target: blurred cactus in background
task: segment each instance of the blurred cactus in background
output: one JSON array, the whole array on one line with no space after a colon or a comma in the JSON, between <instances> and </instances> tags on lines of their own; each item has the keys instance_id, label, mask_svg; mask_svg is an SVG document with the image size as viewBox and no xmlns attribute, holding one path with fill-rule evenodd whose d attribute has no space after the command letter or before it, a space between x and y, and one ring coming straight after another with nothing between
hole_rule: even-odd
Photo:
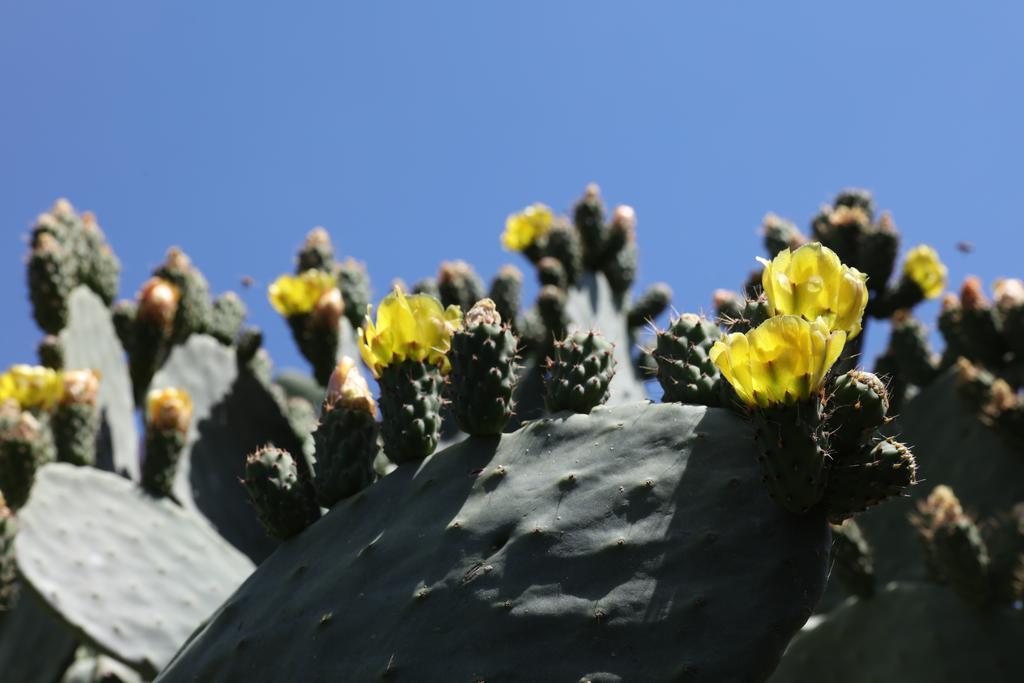
<instances>
[{"instance_id":1,"label":"blurred cactus in background","mask_svg":"<svg viewBox=\"0 0 1024 683\"><path fill-rule=\"evenodd\" d=\"M772 213L763 221L767 258L739 292L714 291L715 319L677 312L658 330L673 293L661 282L633 295L639 263L637 211L623 204L607 212L598 186L590 184L564 217L538 202L508 216L499 242L535 269L537 298L525 300L523 271L503 265L487 284L465 261L451 260L409 288L399 280L376 305L364 266L351 258L339 263L328 231L314 227L299 247L293 272L274 279L266 294L311 370L275 374L259 329L245 326L246 306L232 291L214 297L196 264L174 247L133 299L117 302L119 265L93 218L60 201L33 227L27 273L34 314L43 332L38 366L14 365L0 377L0 660L6 680L377 680L768 680L804 680L845 680L822 667L854 637L871 646L870 680L914 678L896 641L876 635L894 623L962 637L968 620L977 633L1018 621L1024 566L1020 482L1024 473L1019 332L1024 332L1024 284L998 280L991 302L975 279L945 299L939 324L947 349L934 353L912 307L943 294L947 270L931 247L912 248L896 278L901 235L866 191L846 190L814 218L809 235ZM870 319L891 321L891 340L873 373L857 367ZM1014 680L1000 639L989 639L1001 680ZM659 404L649 400L647 385L656 379L663 392ZM832 576L853 596L840 607ZM957 656L928 645L934 662ZM817 627L798 632L817 608ZM923 625L951 614L959 623Z\"/></svg>"}]
</instances>

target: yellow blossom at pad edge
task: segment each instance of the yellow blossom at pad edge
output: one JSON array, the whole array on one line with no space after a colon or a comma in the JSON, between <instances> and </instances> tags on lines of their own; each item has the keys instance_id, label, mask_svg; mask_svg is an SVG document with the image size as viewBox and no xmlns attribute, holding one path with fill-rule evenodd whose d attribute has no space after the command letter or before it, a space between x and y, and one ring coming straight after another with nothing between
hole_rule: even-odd
<instances>
[{"instance_id":1,"label":"yellow blossom at pad edge","mask_svg":"<svg viewBox=\"0 0 1024 683\"><path fill-rule=\"evenodd\" d=\"M510 215L506 221L505 230L501 237L503 245L506 249L513 251L523 251L551 229L554 219L551 209L544 204L538 203L528 207L519 213Z\"/></svg>"},{"instance_id":2,"label":"yellow blossom at pad edge","mask_svg":"<svg viewBox=\"0 0 1024 683\"><path fill-rule=\"evenodd\" d=\"M12 398L24 409L40 408L49 410L59 401L63 393L63 379L61 373L46 367L18 364L10 367L0 378L0 402Z\"/></svg>"},{"instance_id":3,"label":"yellow blossom at pad edge","mask_svg":"<svg viewBox=\"0 0 1024 683\"><path fill-rule=\"evenodd\" d=\"M850 339L861 332L862 320L868 299L865 275L856 269L843 264L836 253L815 241L793 250L784 249L771 260L758 259L764 266L762 282L771 315L799 315L809 321L821 317L830 328L845 331Z\"/></svg>"},{"instance_id":4,"label":"yellow blossom at pad edge","mask_svg":"<svg viewBox=\"0 0 1024 683\"><path fill-rule=\"evenodd\" d=\"M847 336L843 330L830 330L827 324L820 318L810 322L797 315L784 315L771 318L747 333L734 333L715 343L708 356L733 387L741 400L748 405L764 407L793 403L806 399L821 389L826 375L841 353Z\"/></svg>"},{"instance_id":5,"label":"yellow blossom at pad edge","mask_svg":"<svg viewBox=\"0 0 1024 683\"><path fill-rule=\"evenodd\" d=\"M445 374L451 367L446 355L449 349L452 333L461 327L462 315L458 306L449 306L446 310L437 299L426 294L405 295L398 287L382 301L377 312L376 324L370 317L370 306L363 326L359 329L361 355L366 364L378 379L383 368L405 360L425 361L439 366Z\"/></svg>"},{"instance_id":6,"label":"yellow blossom at pad edge","mask_svg":"<svg viewBox=\"0 0 1024 683\"><path fill-rule=\"evenodd\" d=\"M278 313L286 317L308 313L312 311L323 294L329 291L337 286L336 278L330 273L316 269L309 269L295 276L283 275L277 278L268 288L268 298L271 304Z\"/></svg>"},{"instance_id":7,"label":"yellow blossom at pad edge","mask_svg":"<svg viewBox=\"0 0 1024 683\"><path fill-rule=\"evenodd\" d=\"M918 245L909 251L906 257L904 265L904 275L918 285L925 297L930 299L938 297L944 289L946 284L947 268L941 261L935 249L927 245Z\"/></svg>"}]
</instances>

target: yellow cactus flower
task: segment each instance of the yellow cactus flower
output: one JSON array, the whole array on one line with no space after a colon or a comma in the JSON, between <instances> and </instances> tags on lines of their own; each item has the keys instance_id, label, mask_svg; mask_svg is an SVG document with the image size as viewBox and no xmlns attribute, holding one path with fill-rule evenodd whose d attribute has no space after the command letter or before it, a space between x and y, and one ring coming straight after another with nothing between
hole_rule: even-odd
<instances>
[{"instance_id":1,"label":"yellow cactus flower","mask_svg":"<svg viewBox=\"0 0 1024 683\"><path fill-rule=\"evenodd\" d=\"M0 376L0 402L9 399L16 401L22 409L31 409L38 408L48 410L58 402L63 394L63 379L61 373L45 367L18 364L10 367L7 372Z\"/></svg>"},{"instance_id":2,"label":"yellow cactus flower","mask_svg":"<svg viewBox=\"0 0 1024 683\"><path fill-rule=\"evenodd\" d=\"M520 213L510 215L506 221L505 230L501 237L503 245L506 249L513 251L523 251L529 247L539 238L547 233L552 227L554 220L554 216L550 208L543 204L538 203L526 208Z\"/></svg>"},{"instance_id":3,"label":"yellow cactus flower","mask_svg":"<svg viewBox=\"0 0 1024 683\"><path fill-rule=\"evenodd\" d=\"M946 285L947 269L940 259L935 249L927 245L918 245L908 252L904 265L904 275L917 285L926 298L935 298L941 295Z\"/></svg>"},{"instance_id":4,"label":"yellow cactus flower","mask_svg":"<svg viewBox=\"0 0 1024 683\"><path fill-rule=\"evenodd\" d=\"M284 317L310 313L316 306L322 295L337 287L336 278L330 273L316 269L309 269L295 276L283 275L277 278L268 288L268 299L275 310Z\"/></svg>"},{"instance_id":5,"label":"yellow cactus flower","mask_svg":"<svg viewBox=\"0 0 1024 683\"><path fill-rule=\"evenodd\" d=\"M821 317L830 328L845 331L850 339L861 332L861 323L868 300L866 276L856 269L842 263L836 253L817 242L803 245L793 251L785 249L778 253L773 260L758 259L764 266L762 285L767 298L771 315L799 315L809 321Z\"/></svg>"},{"instance_id":6,"label":"yellow cactus flower","mask_svg":"<svg viewBox=\"0 0 1024 683\"><path fill-rule=\"evenodd\" d=\"M187 431L193 412L193 404L190 396L186 390L173 388L151 390L147 395L147 422L159 431L174 429L183 433Z\"/></svg>"},{"instance_id":7,"label":"yellow cactus flower","mask_svg":"<svg viewBox=\"0 0 1024 683\"><path fill-rule=\"evenodd\" d=\"M714 343L708 356L731 384L742 401L748 405L764 407L794 403L808 398L820 389L827 373L841 353L847 336L843 330L833 330L820 318L810 322L797 315L774 316L746 334L734 333Z\"/></svg>"},{"instance_id":8,"label":"yellow cactus flower","mask_svg":"<svg viewBox=\"0 0 1024 683\"><path fill-rule=\"evenodd\" d=\"M424 361L441 366L443 372L447 373L451 366L446 356L450 346L451 334L461 326L462 315L459 306L450 306L445 310L437 299L427 294L406 295L397 287L381 303L378 309L376 324L371 320L369 307L364 324L360 329L360 347L363 360L378 379L383 368L393 363L409 360Z\"/></svg>"}]
</instances>

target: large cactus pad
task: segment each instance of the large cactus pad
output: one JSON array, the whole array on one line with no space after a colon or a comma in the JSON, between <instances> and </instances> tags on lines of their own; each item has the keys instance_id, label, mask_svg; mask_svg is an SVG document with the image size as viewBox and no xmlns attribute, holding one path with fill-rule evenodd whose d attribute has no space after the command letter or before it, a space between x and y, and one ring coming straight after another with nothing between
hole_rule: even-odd
<instances>
[{"instance_id":1,"label":"large cactus pad","mask_svg":"<svg viewBox=\"0 0 1024 683\"><path fill-rule=\"evenodd\" d=\"M608 681L629 680L756 681L768 677L789 639L809 616L824 584L830 534L822 514L790 515L773 503L762 486L750 426L727 411L692 406L640 403L597 409L591 414L539 420L503 437L472 437L423 461L402 466L381 481L339 504L325 517L278 549L178 654L161 681L230 680L370 681L385 675L408 681Z\"/></svg>"},{"instance_id":2,"label":"large cactus pad","mask_svg":"<svg viewBox=\"0 0 1024 683\"><path fill-rule=\"evenodd\" d=\"M25 584L67 623L98 648L122 660L146 676L154 676L200 622L251 572L252 564L217 535L204 519L165 499L154 499L126 479L94 469L58 463L40 469L27 506L20 511L16 551L18 567Z\"/></svg>"}]
</instances>

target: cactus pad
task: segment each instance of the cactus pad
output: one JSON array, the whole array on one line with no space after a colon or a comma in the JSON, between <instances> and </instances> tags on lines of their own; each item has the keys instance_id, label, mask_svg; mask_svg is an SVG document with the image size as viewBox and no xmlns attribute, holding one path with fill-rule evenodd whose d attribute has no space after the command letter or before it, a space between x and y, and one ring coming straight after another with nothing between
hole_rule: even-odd
<instances>
[{"instance_id":1,"label":"cactus pad","mask_svg":"<svg viewBox=\"0 0 1024 683\"><path fill-rule=\"evenodd\" d=\"M165 683L200 680L370 680L389 675L415 681L614 680L763 680L773 669L788 640L810 614L824 584L830 535L823 515L789 516L771 501L762 487L750 430L741 419L721 409L643 403L596 409L593 413L537 421L502 437L472 437L422 462L407 464L335 508L300 536L282 545L175 657L160 679Z\"/></svg>"},{"instance_id":2,"label":"cactus pad","mask_svg":"<svg viewBox=\"0 0 1024 683\"><path fill-rule=\"evenodd\" d=\"M132 396L132 386L122 346L113 324L110 311L99 297L84 285L73 290L69 300L69 316L67 325L59 335L64 353L64 367L71 369L94 369L101 375L97 404L102 420L96 455L97 467L123 473L134 479L139 477L138 438Z\"/></svg>"},{"instance_id":3,"label":"cactus pad","mask_svg":"<svg viewBox=\"0 0 1024 683\"><path fill-rule=\"evenodd\" d=\"M26 587L30 588L75 629L102 650L112 654L145 675L153 676L200 622L249 574L252 564L220 538L203 519L166 500L154 499L125 479L98 470L55 463L40 470L28 505L19 514L20 529L15 543L18 565Z\"/></svg>"}]
</instances>

